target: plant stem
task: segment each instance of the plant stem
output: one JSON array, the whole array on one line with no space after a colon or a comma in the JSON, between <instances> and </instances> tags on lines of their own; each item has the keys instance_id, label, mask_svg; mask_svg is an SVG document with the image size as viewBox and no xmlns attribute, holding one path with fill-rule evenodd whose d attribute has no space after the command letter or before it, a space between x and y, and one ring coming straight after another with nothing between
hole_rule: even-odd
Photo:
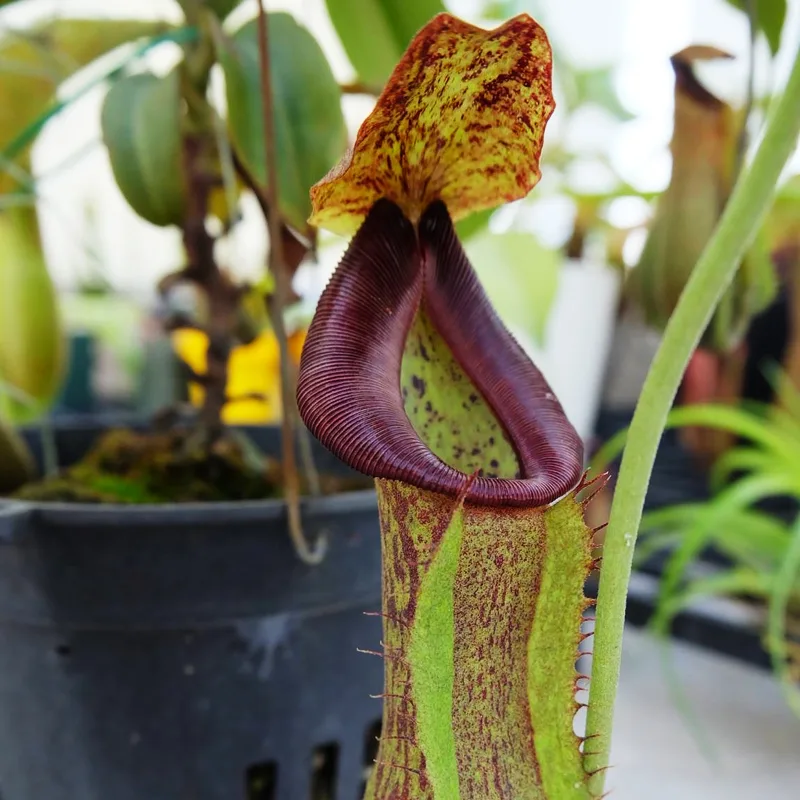
<instances>
[{"instance_id":1,"label":"plant stem","mask_svg":"<svg viewBox=\"0 0 800 800\"><path fill-rule=\"evenodd\" d=\"M289 294L290 282L283 254L282 224L279 209L278 170L269 49L269 22L263 0L259 0L258 30L267 185L266 198L269 208L267 219L270 243L270 264L275 280L274 301L268 305L275 335L279 345L281 369L282 414L281 423L284 490L287 507L289 531L297 556L308 565L321 563L325 553L325 540L321 537L314 546L309 545L303 530L300 506L300 486L296 458L296 426L298 414L291 375L291 360L283 315L285 301Z\"/></svg>"},{"instance_id":2,"label":"plant stem","mask_svg":"<svg viewBox=\"0 0 800 800\"><path fill-rule=\"evenodd\" d=\"M653 361L634 413L616 487L606 538L596 612L596 623L593 653L593 671L587 720L587 735L592 736L591 754L585 760L590 772L607 766L610 749L614 705L619 677L627 591L635 544L646 494L659 441L684 370L723 292L731 280L769 205L782 169L795 147L800 129L800 54L799 50L784 93L768 120L765 134L751 165L739 178L718 226L694 270L666 327L661 345ZM605 770L592 774L589 786L596 795L603 792Z\"/></svg>"}]
</instances>

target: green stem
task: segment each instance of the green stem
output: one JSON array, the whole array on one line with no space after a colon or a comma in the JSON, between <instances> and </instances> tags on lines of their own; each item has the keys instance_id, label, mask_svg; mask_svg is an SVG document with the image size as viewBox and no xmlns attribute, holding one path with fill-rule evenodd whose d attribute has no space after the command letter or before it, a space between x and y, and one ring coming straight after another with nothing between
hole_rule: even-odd
<instances>
[{"instance_id":1,"label":"green stem","mask_svg":"<svg viewBox=\"0 0 800 800\"><path fill-rule=\"evenodd\" d=\"M722 294L730 282L769 205L782 169L795 147L800 129L800 54L799 50L783 96L770 116L764 137L751 165L739 178L718 227L695 268L666 327L661 345L654 359L641 393L632 421L616 487L606 538L597 605L593 657L593 672L586 734L593 737L586 765L590 772L607 766L610 749L613 712L619 677L627 591L637 533L658 444L685 368ZM605 770L593 774L589 788L598 795L604 790Z\"/></svg>"}]
</instances>

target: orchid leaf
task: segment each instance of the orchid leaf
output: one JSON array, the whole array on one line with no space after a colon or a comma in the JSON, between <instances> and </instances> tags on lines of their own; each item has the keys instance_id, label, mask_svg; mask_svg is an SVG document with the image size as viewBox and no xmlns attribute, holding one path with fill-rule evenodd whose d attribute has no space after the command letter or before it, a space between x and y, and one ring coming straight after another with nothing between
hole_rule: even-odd
<instances>
[{"instance_id":1,"label":"orchid leaf","mask_svg":"<svg viewBox=\"0 0 800 800\"><path fill-rule=\"evenodd\" d=\"M502 234L495 234L485 231L472 238L466 245L467 253L493 305L505 323L513 329L525 331L539 344L543 343L549 314L557 292L561 258L555 251L545 248L533 234L522 232L509 232Z\"/></svg>"},{"instance_id":2,"label":"orchid leaf","mask_svg":"<svg viewBox=\"0 0 800 800\"><path fill-rule=\"evenodd\" d=\"M362 125L352 150L312 191L313 212L310 223L345 235L355 232L377 200L385 197L398 205L413 224L434 200L443 200L453 221L526 195L540 178L539 162L545 126L554 108L551 86L552 53L543 29L527 15L521 15L489 32L441 13L416 36L389 80L372 113Z\"/></svg>"},{"instance_id":3,"label":"orchid leaf","mask_svg":"<svg viewBox=\"0 0 800 800\"><path fill-rule=\"evenodd\" d=\"M310 211L309 190L334 164L346 147L347 133L341 106L340 90L322 51L311 33L287 13L274 13L269 15L270 25L269 42L277 152L280 153L278 183L281 214L286 222L301 232L307 232ZM224 38L219 57L225 75L230 132L233 148L253 178L262 186L266 186L266 173L257 21L253 19L228 38Z\"/></svg>"},{"instance_id":4,"label":"orchid leaf","mask_svg":"<svg viewBox=\"0 0 800 800\"><path fill-rule=\"evenodd\" d=\"M142 217L153 224L163 226L181 224L185 215L186 190L182 160L180 73L177 69L162 78L148 73L125 77L114 84L108 93L102 109L102 130L116 182L131 207Z\"/></svg>"},{"instance_id":5,"label":"orchid leaf","mask_svg":"<svg viewBox=\"0 0 800 800\"><path fill-rule=\"evenodd\" d=\"M782 32L787 13L787 0L752 0L752 5L756 10L757 29L764 33L773 55L777 54L780 48ZM740 10L747 12L750 3L746 0L728 0L729 3Z\"/></svg>"},{"instance_id":6,"label":"orchid leaf","mask_svg":"<svg viewBox=\"0 0 800 800\"><path fill-rule=\"evenodd\" d=\"M328 13L350 61L363 84L380 90L416 33L437 14L446 11L441 0L326 0Z\"/></svg>"}]
</instances>

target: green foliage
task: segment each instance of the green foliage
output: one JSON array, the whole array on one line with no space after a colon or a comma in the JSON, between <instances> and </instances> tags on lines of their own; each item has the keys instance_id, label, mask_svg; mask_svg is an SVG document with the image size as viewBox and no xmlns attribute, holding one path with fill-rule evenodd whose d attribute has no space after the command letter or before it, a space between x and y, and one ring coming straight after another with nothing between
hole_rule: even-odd
<instances>
[{"instance_id":1,"label":"green foliage","mask_svg":"<svg viewBox=\"0 0 800 800\"><path fill-rule=\"evenodd\" d=\"M780 47L782 32L787 12L787 0L727 0L731 5L747 13L750 6L756 9L757 27L766 37L773 55L777 53Z\"/></svg>"},{"instance_id":2,"label":"green foliage","mask_svg":"<svg viewBox=\"0 0 800 800\"><path fill-rule=\"evenodd\" d=\"M445 9L441 0L325 0L332 21L346 52L362 83L377 90L382 87L414 36L430 19Z\"/></svg>"},{"instance_id":3,"label":"green foliage","mask_svg":"<svg viewBox=\"0 0 800 800\"><path fill-rule=\"evenodd\" d=\"M485 231L477 234L465 244L465 248L493 305L507 325L515 329L525 331L539 344L543 343L549 313L555 298L558 285L561 257L556 251L545 248L533 234L522 232L511 232L496 234Z\"/></svg>"},{"instance_id":4,"label":"green foliage","mask_svg":"<svg viewBox=\"0 0 800 800\"><path fill-rule=\"evenodd\" d=\"M30 145L49 117L59 84L83 67L102 55L125 43L164 32L167 26L162 22L116 19L72 19L55 17L26 31L10 33L0 39L0 59L5 66L0 73L0 95L3 99L0 109L0 148L5 159L12 159L26 169ZM15 187L17 182L8 174L0 174L0 194ZM20 131L27 134L19 139Z\"/></svg>"},{"instance_id":5,"label":"green foliage","mask_svg":"<svg viewBox=\"0 0 800 800\"><path fill-rule=\"evenodd\" d=\"M286 222L301 231L306 231L310 210L309 190L336 162L346 147L347 135L340 99L340 90L322 51L313 36L287 13L270 14L270 51L276 144L279 160L278 186L281 212ZM219 54L226 80L230 135L235 150L248 170L261 185L266 184L266 174L257 23L251 20L224 43Z\"/></svg>"},{"instance_id":6,"label":"green foliage","mask_svg":"<svg viewBox=\"0 0 800 800\"><path fill-rule=\"evenodd\" d=\"M43 257L36 213L32 206L19 206L0 212L0 350L0 380L4 387L0 395L0 416L15 422L30 421L40 415L54 398L60 385L64 370L66 354L57 296Z\"/></svg>"},{"instance_id":7,"label":"green foliage","mask_svg":"<svg viewBox=\"0 0 800 800\"><path fill-rule=\"evenodd\" d=\"M106 96L101 116L103 137L117 184L131 207L143 218L156 225L179 225L183 220L186 201L186 189L183 177L182 161L180 106L180 74L177 68L164 77L147 74L132 75L116 82Z\"/></svg>"},{"instance_id":8,"label":"green foliage","mask_svg":"<svg viewBox=\"0 0 800 800\"><path fill-rule=\"evenodd\" d=\"M786 674L785 620L788 608L800 609L800 553L800 522L790 525L758 508L760 502L773 497L788 497L800 503L800 394L785 381L780 385L780 405L774 407L758 405L748 409L717 405L688 406L671 411L666 427L699 426L717 428L734 434L744 441L728 451L715 463L710 479L716 490L710 501L677 505L644 514L640 530L643 537L635 552L638 563L662 550L669 553L652 626L665 635L674 616L701 597L739 595L763 599L770 607L770 632L765 641L793 708L800 711L800 701ZM690 577L691 565L710 544L732 561L732 566L708 576ZM624 432L605 446L592 466L598 470L623 447Z\"/></svg>"},{"instance_id":9,"label":"green foliage","mask_svg":"<svg viewBox=\"0 0 800 800\"><path fill-rule=\"evenodd\" d=\"M206 6L210 8L216 14L219 19L224 19L238 6L244 1L242 0L204 0Z\"/></svg>"},{"instance_id":10,"label":"green foliage","mask_svg":"<svg viewBox=\"0 0 800 800\"><path fill-rule=\"evenodd\" d=\"M614 71L612 67L607 67L588 70L581 70L570 67L563 58L558 61L558 67L564 66L564 70L559 70L558 75L563 86L567 108L573 110L590 103L602 107L620 121L629 121L635 117L622 104L614 84Z\"/></svg>"},{"instance_id":11,"label":"green foliage","mask_svg":"<svg viewBox=\"0 0 800 800\"><path fill-rule=\"evenodd\" d=\"M455 225L456 231L460 240L465 242L486 229L493 214L495 213L496 209L484 209L486 210L474 213L459 221Z\"/></svg>"}]
</instances>

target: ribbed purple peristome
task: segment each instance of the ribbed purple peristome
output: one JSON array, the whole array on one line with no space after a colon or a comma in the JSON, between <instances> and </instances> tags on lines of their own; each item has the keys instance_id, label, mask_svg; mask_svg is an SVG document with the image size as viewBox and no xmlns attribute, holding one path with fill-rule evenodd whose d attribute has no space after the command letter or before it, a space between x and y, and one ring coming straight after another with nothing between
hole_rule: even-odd
<instances>
[{"instance_id":1,"label":"ribbed purple peristome","mask_svg":"<svg viewBox=\"0 0 800 800\"><path fill-rule=\"evenodd\" d=\"M461 247L444 203L435 202L423 214L416 229L394 203L378 200L355 237L321 298L303 349L298 390L299 410L307 426L331 451L356 470L376 477L396 480L457 497L464 487L467 476L440 460L419 437L405 413L400 387L401 364L407 333L421 304L454 356L494 412L517 453L521 479L475 478L466 501L488 505L536 506L551 503L575 487L583 471L583 444L546 381L497 317Z\"/></svg>"}]
</instances>

